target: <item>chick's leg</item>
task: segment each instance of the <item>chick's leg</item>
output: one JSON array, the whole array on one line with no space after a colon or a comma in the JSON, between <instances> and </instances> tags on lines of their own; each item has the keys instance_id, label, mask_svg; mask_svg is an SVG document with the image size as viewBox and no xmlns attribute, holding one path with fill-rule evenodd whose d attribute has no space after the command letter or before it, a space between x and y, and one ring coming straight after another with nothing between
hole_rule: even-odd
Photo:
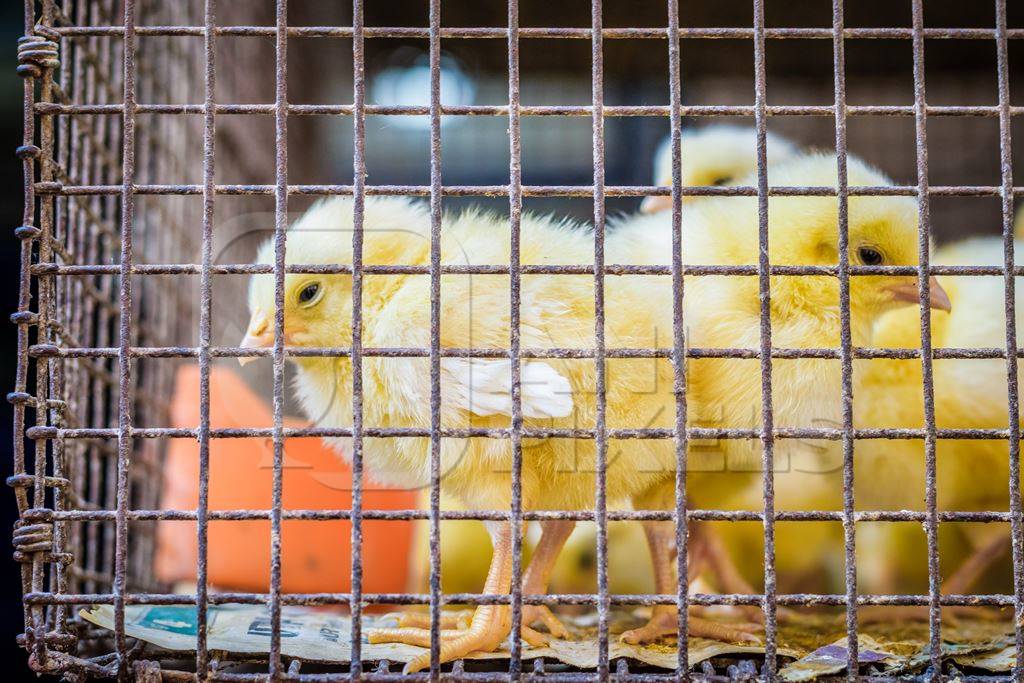
<instances>
[{"instance_id":1,"label":"chick's leg","mask_svg":"<svg viewBox=\"0 0 1024 683\"><path fill-rule=\"evenodd\" d=\"M440 659L442 663L463 657L474 651L492 651L498 648L509 632L511 625L510 608L506 605L481 605L476 608L467 630L445 630L441 631ZM484 594L507 594L510 589L512 569L512 525L506 522L488 522L488 529L492 538L493 552L489 573L483 589ZM370 629L367 635L369 643L401 643L425 647L430 647L430 630L421 628ZM405 673L416 672L430 665L430 653L426 652L408 663L404 669ZM536 632L524 628L522 637L532 644L544 641Z\"/></svg>"},{"instance_id":2,"label":"chick's leg","mask_svg":"<svg viewBox=\"0 0 1024 683\"><path fill-rule=\"evenodd\" d=\"M671 522L641 522L647 539L655 574L655 589L660 594L676 593L677 583L673 567L677 553L675 546L675 529ZM632 644L648 643L667 635L678 635L678 611L676 605L655 605L649 622L642 627L624 632L621 637L623 641ZM692 616L688 620L689 635L731 642L759 642L758 638L750 633L747 625L726 625ZM695 527L689 544L690 556L688 566L689 581L693 580L703 571L706 561L707 544L703 534Z\"/></svg>"},{"instance_id":3,"label":"chick's leg","mask_svg":"<svg viewBox=\"0 0 1024 683\"><path fill-rule=\"evenodd\" d=\"M574 520L554 520L541 522L541 535L523 578L523 593L529 595L544 594L547 590L555 563L575 525ZM546 605L524 605L522 612L522 624L529 626L537 622L544 624L552 636L563 639L569 637L569 632ZM418 612L407 612L400 617L399 627L410 627L429 628L430 622L429 614ZM441 629L468 629L470 620L465 613L441 616Z\"/></svg>"},{"instance_id":4,"label":"chick's leg","mask_svg":"<svg viewBox=\"0 0 1024 683\"><path fill-rule=\"evenodd\" d=\"M729 593L750 595L756 593L755 589L741 574L721 538L716 534L710 531L703 534L707 549L707 557L709 568L716 580L720 590ZM764 614L761 608L755 605L739 605L737 610L749 620L764 623ZM784 607L776 607L776 616L781 621L792 621L795 617L795 612Z\"/></svg>"},{"instance_id":5,"label":"chick's leg","mask_svg":"<svg viewBox=\"0 0 1024 683\"><path fill-rule=\"evenodd\" d=\"M998 534L980 546L941 584L941 593L945 596L968 593L984 573L997 560L1011 550L1011 540L1009 534ZM926 620L929 615L927 607L911 606L868 606L858 611L858 621L863 624L872 624L886 621L905 620ZM965 606L948 606L942 608L942 619L949 625L956 625L959 617L970 617L996 620L1000 618L998 612Z\"/></svg>"},{"instance_id":6,"label":"chick's leg","mask_svg":"<svg viewBox=\"0 0 1024 683\"><path fill-rule=\"evenodd\" d=\"M552 520L541 522L541 535L523 580L523 593L529 595L546 593L555 563L563 547L573 530L576 521L568 520ZM539 621L545 625L552 636L562 639L569 637L569 632L546 605L524 605L522 615L522 623L528 625Z\"/></svg>"}]
</instances>

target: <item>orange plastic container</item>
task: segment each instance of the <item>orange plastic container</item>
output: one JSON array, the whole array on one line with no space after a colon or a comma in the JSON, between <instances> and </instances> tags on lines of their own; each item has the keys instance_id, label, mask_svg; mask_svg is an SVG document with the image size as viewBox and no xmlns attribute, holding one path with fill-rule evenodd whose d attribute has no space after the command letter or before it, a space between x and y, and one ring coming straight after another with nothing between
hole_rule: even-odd
<instances>
[{"instance_id":1,"label":"orange plastic container","mask_svg":"<svg viewBox=\"0 0 1024 683\"><path fill-rule=\"evenodd\" d=\"M286 520L282 522L282 591L296 593L350 591L351 525L348 521ZM209 510L268 510L272 507L273 451L271 439L210 439ZM318 438L291 438L284 441L283 510L347 509L351 507L351 473L347 464ZM270 524L268 520L216 521L208 523L208 583L216 589L261 592L269 590L270 564ZM401 592L406 590L413 524L407 521L363 521L363 589L368 592ZM273 417L267 403L253 392L236 372L218 365L211 370L211 427L218 428L271 426ZM195 522L160 521L157 530L156 578L172 583L196 581L198 548ZM172 439L165 466L162 505L165 509L193 510L197 507L199 482L198 442L188 439ZM196 367L182 367L177 376L172 408L172 426L195 428L199 422L199 373ZM407 509L416 507L416 492L384 489L368 481L364 483L363 506L365 510ZM286 419L286 426L302 426L302 422Z\"/></svg>"}]
</instances>

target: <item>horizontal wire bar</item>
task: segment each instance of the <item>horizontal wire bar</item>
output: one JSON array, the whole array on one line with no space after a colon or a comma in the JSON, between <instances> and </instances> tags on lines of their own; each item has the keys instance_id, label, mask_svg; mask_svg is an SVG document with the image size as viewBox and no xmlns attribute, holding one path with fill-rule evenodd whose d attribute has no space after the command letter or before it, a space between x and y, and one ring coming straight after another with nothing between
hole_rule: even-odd
<instances>
[{"instance_id":1,"label":"horizontal wire bar","mask_svg":"<svg viewBox=\"0 0 1024 683\"><path fill-rule=\"evenodd\" d=\"M687 519L697 521L742 522L761 522L764 518L763 511L703 509L687 510ZM854 511L855 522L922 522L927 518L927 511L895 510ZM939 511L939 520L943 522L1010 523L1012 513L993 511ZM353 513L348 509L282 509L282 519L308 521L343 521L351 519ZM113 521L117 515L115 510L48 510L39 517L49 521ZM197 513L193 510L160 509L154 510L127 510L127 519L134 521L196 521ZM545 521L556 520L595 521L595 512L588 510L523 510L521 518L526 521ZM816 510L812 511L775 511L775 522L800 522L843 521L843 512L839 510L829 511ZM443 510L438 513L441 520L505 521L512 519L508 510ZM662 510L607 510L608 521L675 521L675 512ZM431 511L417 509L379 510L363 508L362 519L390 521L428 520ZM243 510L214 510L208 512L209 519L220 521L247 521L270 520L271 509L247 509ZM31 514L26 518L35 519Z\"/></svg>"},{"instance_id":2,"label":"horizontal wire bar","mask_svg":"<svg viewBox=\"0 0 1024 683\"><path fill-rule=\"evenodd\" d=\"M60 428L52 426L35 426L27 429L24 435L30 439L80 439L117 438L117 428ZM694 427L685 430L689 438L703 440L726 439L749 440L762 438L762 430L754 428L720 428ZM522 429L522 437L532 439L596 439L597 430L582 428L551 428L531 427ZM772 430L773 437L779 439L803 439L836 440L842 438L843 430L831 428L783 427ZM947 428L936 430L937 438L965 440L1006 440L1009 436L1009 429L959 429ZM854 429L854 439L888 439L913 440L925 438L926 430L918 428ZM364 427L362 434L370 438L430 438L431 430L425 427ZM608 438L622 440L648 439L661 440L674 438L673 430L668 428L634 428L630 429L606 429ZM444 428L439 431L442 438L482 438L511 439L511 428ZM198 429L167 427L133 427L128 435L132 438L198 438ZM287 438L314 437L352 437L352 429L343 427L285 427L282 435ZM274 435L274 428L216 428L210 431L211 438L268 438Z\"/></svg>"},{"instance_id":3,"label":"horizontal wire bar","mask_svg":"<svg viewBox=\"0 0 1024 683\"><path fill-rule=\"evenodd\" d=\"M521 27L517 33L521 39L567 39L590 40L593 32L589 27ZM704 39L753 39L754 28L738 27L686 27L679 30L679 38ZM861 27L844 29L842 36L848 39L912 39L914 30L909 27ZM925 28L923 36L930 39L966 39L973 40L994 39L998 36L993 28ZM485 39L508 39L507 27L442 27L440 31L440 38ZM795 28L764 28L764 37L770 39L833 39L835 35L831 28L817 27ZM287 28L288 37L325 38L352 38L352 28L344 26L303 26ZM643 27L639 28L606 28L601 31L602 37L609 39L668 39L665 27ZM430 38L429 29L425 27L364 27L364 38ZM204 26L137 26L134 33L139 36L204 36ZM124 33L123 26L58 26L51 29L61 36L118 36ZM276 27L255 25L215 26L213 35L267 37L276 35ZM1024 39L1024 29L1008 29L1005 36L1010 39Z\"/></svg>"},{"instance_id":4,"label":"horizontal wire bar","mask_svg":"<svg viewBox=\"0 0 1024 683\"><path fill-rule=\"evenodd\" d=\"M681 678L674 670L663 673L635 673L624 670L612 671L602 675L595 672L551 670L545 668L519 672L515 679L521 683L677 683ZM461 660L456 660L451 671L445 671L440 675L446 683L507 683L510 674L505 670L479 671L467 671L460 667ZM429 672L411 673L387 672L387 664L380 670L361 673L360 680L369 683L427 683L431 680ZM1016 680L1010 675L987 674L983 675L968 675L958 672L954 675L938 675L928 680L938 683L1012 683ZM291 683L350 683L351 675L348 671L331 673L289 673L287 680ZM211 681L227 683L263 683L268 675L264 673L239 673L235 671L220 670L210 676ZM749 679L725 673L709 673L696 668L687 672L686 680L695 683L730 683ZM858 674L857 681L864 683L893 683L894 676ZM615 666L621 669L627 666L625 659L618 659ZM191 681L191 674L183 674L179 680ZM543 660L539 658L532 660L536 668ZM838 680L838 677L822 677L826 680Z\"/></svg>"},{"instance_id":5,"label":"horizontal wire bar","mask_svg":"<svg viewBox=\"0 0 1024 683\"><path fill-rule=\"evenodd\" d=\"M91 104L70 104L41 102L34 105L36 113L47 115L120 115L124 106L117 103ZM524 105L518 110L521 116L546 116L591 117L594 111L590 105ZM953 117L966 116L998 117L1001 109L995 105L932 105L927 108L928 115ZM753 116L756 108L751 105L698 105L680 106L681 116ZM602 112L606 117L669 116L672 107L664 105L620 105L603 107ZM847 116L888 116L913 117L913 105L850 105L847 109ZM205 113L204 104L140 104L135 108L138 114L180 115L201 115ZM292 115L354 115L354 104L290 104L287 112ZM449 105L442 108L442 116L508 116L509 108L504 105ZM827 105L770 105L765 112L773 116L834 116L834 108ZM365 105L366 115L389 116L429 116L429 107L418 105ZM213 108L216 115L274 115L274 104L218 104ZM1024 115L1024 106L1010 107L1010 115Z\"/></svg>"},{"instance_id":6,"label":"horizontal wire bar","mask_svg":"<svg viewBox=\"0 0 1024 683\"><path fill-rule=\"evenodd\" d=\"M92 275L119 274L119 264L63 264L52 262L42 262L32 265L31 272L35 275ZM685 276L754 276L758 274L756 265L732 265L695 264L683 266ZM596 268L592 265L578 264L528 264L520 266L517 272L528 275L593 275ZM928 274L951 276L1002 276L1005 270L1004 266L954 265L933 265L928 268ZM201 274L201 264L182 263L178 264L131 264L130 274L162 275ZM838 266L808 265L776 265L769 268L770 275L791 276L838 276ZM671 275L671 265L655 265L606 264L603 269L605 275ZM441 266L441 274L486 275L508 275L512 272L508 265L469 265L449 264ZM918 275L919 266L910 265L857 266L851 265L848 270L853 276L880 275ZM379 275L429 275L429 265L361 265L360 273ZM292 264L285 267L285 272L299 274L352 274L353 266L346 264ZM270 264L212 264L210 272L216 274L271 274L274 270ZM1011 269L1016 276L1024 276L1024 266Z\"/></svg>"},{"instance_id":7,"label":"horizontal wire bar","mask_svg":"<svg viewBox=\"0 0 1024 683\"><path fill-rule=\"evenodd\" d=\"M32 592L24 595L24 603L32 605L95 605L112 604L114 595L102 593L78 594L62 594L47 592ZM312 606L347 604L351 599L351 593L280 593L281 605ZM942 606L1008 606L1013 604L1013 596L996 594L941 595ZM195 605L195 596L190 594L144 593L124 594L125 604L138 605ZM710 606L715 605L760 605L765 598L762 594L697 594L690 596L691 604ZM897 606L929 604L929 596L910 594L862 594L857 596L857 605L882 605ZM847 596L834 594L776 594L778 604L792 606L845 605ZM522 595L523 604L550 605L596 605L598 598L595 594ZM465 593L444 593L440 597L441 604L510 605L510 595ZM399 593L362 593L362 602L369 604L417 605L430 603L429 594ZM676 604L677 595L643 594L608 594L609 602L614 605L641 605ZM270 595L259 593L213 593L208 596L208 604L266 604Z\"/></svg>"},{"instance_id":8,"label":"horizontal wire bar","mask_svg":"<svg viewBox=\"0 0 1024 683\"><path fill-rule=\"evenodd\" d=\"M33 187L38 194L69 196L94 195L120 195L125 190L122 184L98 185L65 185L55 182L39 182ZM522 185L523 197L593 197L593 185ZM685 186L678 189L682 196L736 196L757 197L757 188L752 186ZM131 192L136 195L201 195L204 187L199 184L134 184ZM510 191L509 185L449 185L442 188L443 196L507 197ZM928 195L953 196L1002 196L1001 186L981 185L936 186L928 187ZM672 191L671 186L654 186L642 185L626 186L606 185L605 194L612 197L670 196ZM318 196L332 195L351 196L354 192L353 185L307 184L294 184L287 187L288 194ZM430 196L429 185L368 185L365 189L367 196ZM894 186L857 186L848 188L848 196L917 196L918 186ZM768 189L769 196L836 196L837 188L824 186L773 186ZM268 184L230 184L215 186L214 191L216 195L273 195L277 186ZM1024 195L1024 187L1013 187L1013 195Z\"/></svg>"},{"instance_id":9,"label":"horizontal wire bar","mask_svg":"<svg viewBox=\"0 0 1024 683\"><path fill-rule=\"evenodd\" d=\"M29 356L39 358L116 358L120 352L117 347L78 347L68 348L51 345L34 345L29 348ZM589 359L595 357L595 352L589 348L525 347L519 357L533 359ZM1004 359L1007 351L1001 347L971 348L933 348L932 357L938 359ZM177 347L130 347L127 352L131 358L198 358L199 347L181 346ZM756 359L760 357L759 349L739 347L722 348L692 347L685 351L688 358L713 358ZM853 347L853 357L860 359L919 359L922 351L916 348ZM837 348L772 348L771 357L786 359L839 359L841 350ZM362 352L363 357L403 358L429 358L429 349L413 347L365 347ZM612 348L605 352L605 357L621 359L671 358L672 348ZM508 359L510 350L498 348L477 349L467 348L441 348L441 357L459 358ZM350 347L286 347L284 356L293 358L312 357L350 357ZM211 357L234 358L259 358L273 356L270 349L234 347L209 347ZM1017 357L1024 357L1024 347L1017 349Z\"/></svg>"}]
</instances>

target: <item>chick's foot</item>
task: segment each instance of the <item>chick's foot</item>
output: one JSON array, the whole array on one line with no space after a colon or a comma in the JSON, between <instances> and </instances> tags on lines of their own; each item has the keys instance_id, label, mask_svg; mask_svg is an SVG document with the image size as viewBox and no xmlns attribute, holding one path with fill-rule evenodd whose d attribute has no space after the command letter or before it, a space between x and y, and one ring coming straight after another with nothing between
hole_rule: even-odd
<instances>
[{"instance_id":1,"label":"chick's foot","mask_svg":"<svg viewBox=\"0 0 1024 683\"><path fill-rule=\"evenodd\" d=\"M528 626L543 625L552 637L560 639L567 639L570 635L569 631L547 606L541 605L523 605L522 610L522 624ZM440 614L440 629L445 630L468 630L474 613L466 610ZM430 629L430 614L419 611L408 611L402 613L398 619L398 628L407 628Z\"/></svg>"},{"instance_id":2,"label":"chick's foot","mask_svg":"<svg viewBox=\"0 0 1024 683\"><path fill-rule=\"evenodd\" d=\"M444 630L468 630L473 613L469 611L459 611L452 613L444 613L440 615L440 628ZM430 613L409 611L402 613L398 620L398 628L413 628L430 629Z\"/></svg>"},{"instance_id":3,"label":"chick's foot","mask_svg":"<svg viewBox=\"0 0 1024 683\"><path fill-rule=\"evenodd\" d=\"M700 637L729 642L751 643L760 644L760 639L754 634L761 629L759 624L736 623L725 624L701 618L690 616L688 620L688 629L690 637ZM675 607L668 605L657 605L654 610L650 619L643 627L623 632L620 637L622 641L631 644L648 644L666 636L676 636L678 632L678 613Z\"/></svg>"},{"instance_id":4,"label":"chick's foot","mask_svg":"<svg viewBox=\"0 0 1024 683\"><path fill-rule=\"evenodd\" d=\"M477 651L488 652L497 650L509 633L511 625L510 607L505 606L485 605L477 608L467 629L446 629L441 631L440 658L441 663L458 659ZM385 643L399 643L430 648L430 629L401 626L401 628L371 629L367 635L370 644ZM546 636L524 625L522 629L522 638L533 647L542 647L549 641ZM429 650L406 664L402 672L410 674L430 666Z\"/></svg>"},{"instance_id":5,"label":"chick's foot","mask_svg":"<svg viewBox=\"0 0 1024 683\"><path fill-rule=\"evenodd\" d=\"M925 622L930 618L929 608L924 606L898 605L894 606L882 605L872 605L859 608L857 616L858 624L865 625L906 622L908 621ZM999 610L984 607L964 606L942 606L941 611L941 618L942 624L948 627L955 627L961 625L961 620L1000 621L1012 619L1012 615Z\"/></svg>"},{"instance_id":6,"label":"chick's foot","mask_svg":"<svg viewBox=\"0 0 1024 683\"><path fill-rule=\"evenodd\" d=\"M570 637L570 632L546 605L529 605L523 606L522 619L523 625L534 625L538 623L543 624L547 629L551 636L557 639L566 639Z\"/></svg>"}]
</instances>

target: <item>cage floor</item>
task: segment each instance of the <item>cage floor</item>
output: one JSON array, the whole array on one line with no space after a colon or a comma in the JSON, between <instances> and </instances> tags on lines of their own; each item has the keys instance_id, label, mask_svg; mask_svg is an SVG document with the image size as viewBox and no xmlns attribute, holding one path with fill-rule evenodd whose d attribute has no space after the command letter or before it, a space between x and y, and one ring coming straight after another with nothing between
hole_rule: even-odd
<instances>
[{"instance_id":1,"label":"cage floor","mask_svg":"<svg viewBox=\"0 0 1024 683\"><path fill-rule=\"evenodd\" d=\"M777 666L779 678L785 681L809 681L845 672L849 658L843 617L820 614L795 614L778 627ZM281 655L293 668L301 666L303 671L325 673L350 671L352 620L335 612L288 607L281 614ZM945 674L994 676L1010 672L1017 658L1012 623L999 613L986 613L984 618L958 618L942 627L942 658ZM905 620L868 623L858 633L858 660L862 675L891 677L923 674L931 664L928 624ZM220 605L210 608L207 649L220 655L222 664L257 672L269 652L270 617L264 606ZM553 639L546 648L521 647L522 672L548 676L580 674L601 670L597 615L592 613L562 618L572 635L567 639ZM126 612L126 633L156 660L176 659L196 650L195 609L188 606L130 606ZM609 621L607 654L611 673L657 679L677 670L678 654L676 639L666 639L643 647L623 643L618 634L644 622L643 610L613 610ZM703 676L738 679L758 676L764 666L764 647L756 644L733 644L691 637L688 652L690 670ZM378 626L394 626L395 614L367 617L364 621L360 655L365 671L387 676L400 671L402 665L424 652L423 648L393 644L371 644L366 641L366 630ZM443 668L457 676L484 678L510 669L508 643L498 652L478 654ZM84 619L102 628L111 629L114 611L105 605L82 613Z\"/></svg>"}]
</instances>

